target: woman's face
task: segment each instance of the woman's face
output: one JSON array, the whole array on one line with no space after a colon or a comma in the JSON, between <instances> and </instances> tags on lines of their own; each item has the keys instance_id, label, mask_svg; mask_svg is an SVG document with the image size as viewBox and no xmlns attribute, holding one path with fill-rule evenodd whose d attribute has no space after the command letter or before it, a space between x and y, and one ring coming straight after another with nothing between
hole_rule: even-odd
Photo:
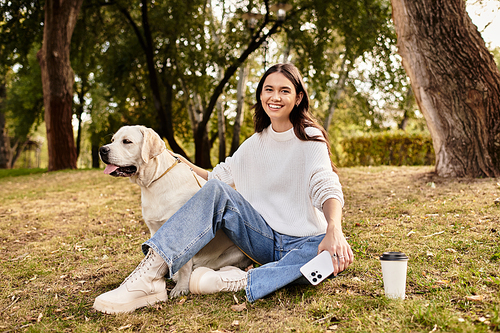
<instances>
[{"instance_id":1,"label":"woman's face","mask_svg":"<svg viewBox=\"0 0 500 333\"><path fill-rule=\"evenodd\" d=\"M296 104L299 104L303 96L302 92L297 95L293 83L281 73L277 72L269 75L265 79L260 97L263 108L266 113L270 118L274 131L281 132L288 130L292 127L289 116Z\"/></svg>"}]
</instances>

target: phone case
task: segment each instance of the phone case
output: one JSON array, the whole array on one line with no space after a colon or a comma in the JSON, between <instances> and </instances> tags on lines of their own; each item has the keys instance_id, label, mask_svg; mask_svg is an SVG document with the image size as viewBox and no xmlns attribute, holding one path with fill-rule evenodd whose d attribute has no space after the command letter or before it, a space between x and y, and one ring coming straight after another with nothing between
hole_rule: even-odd
<instances>
[{"instance_id":1,"label":"phone case","mask_svg":"<svg viewBox=\"0 0 500 333\"><path fill-rule=\"evenodd\" d=\"M328 251L323 251L307 263L300 268L301 273L305 276L312 285L316 285L318 284L328 277L334 272L334 268L331 255Z\"/></svg>"}]
</instances>

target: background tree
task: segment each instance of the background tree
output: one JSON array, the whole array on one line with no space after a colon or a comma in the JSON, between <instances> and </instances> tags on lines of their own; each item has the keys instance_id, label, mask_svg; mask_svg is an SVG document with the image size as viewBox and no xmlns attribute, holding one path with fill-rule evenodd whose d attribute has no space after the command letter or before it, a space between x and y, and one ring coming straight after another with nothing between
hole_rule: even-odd
<instances>
[{"instance_id":1,"label":"background tree","mask_svg":"<svg viewBox=\"0 0 500 333\"><path fill-rule=\"evenodd\" d=\"M32 50L27 56L27 61L14 72L13 71L7 74L8 85L7 85L4 109L8 122L7 126L9 137L11 153L10 164L6 168L12 168L29 141L32 139L32 134L43 121L43 93L41 83L41 71L36 57L36 53L39 48L35 43Z\"/></svg>"},{"instance_id":2,"label":"background tree","mask_svg":"<svg viewBox=\"0 0 500 333\"><path fill-rule=\"evenodd\" d=\"M72 109L74 74L70 61L70 48L71 38L83 0L46 0L44 8L45 13L43 45L37 55L40 64L44 97L45 119L47 134L49 157L48 171L70 168L75 169L77 157L72 125Z\"/></svg>"},{"instance_id":3,"label":"background tree","mask_svg":"<svg viewBox=\"0 0 500 333\"><path fill-rule=\"evenodd\" d=\"M411 1L391 0L393 11L393 19L398 37L399 52L403 59L403 65L410 78L413 91L420 109L424 115L431 134L436 155L436 171L438 175L448 177L500 177L500 73L477 28L472 22L466 11L465 2L461 0L435 0Z\"/></svg>"},{"instance_id":4,"label":"background tree","mask_svg":"<svg viewBox=\"0 0 500 333\"><path fill-rule=\"evenodd\" d=\"M33 78L39 70L33 67L33 63L29 56L34 46L41 43L43 32L43 7L44 1L22 0L15 1L0 1L0 36L2 36L0 46L0 168L11 168L15 162L17 156L28 139L34 123L41 110L34 107L21 107L29 105L33 106L32 101L37 98L39 90L36 84L40 79L30 82L28 77ZM16 86L15 90L24 93L17 96L12 96L12 86ZM22 108L12 110L16 104ZM16 65L16 71L13 70Z\"/></svg>"}]
</instances>

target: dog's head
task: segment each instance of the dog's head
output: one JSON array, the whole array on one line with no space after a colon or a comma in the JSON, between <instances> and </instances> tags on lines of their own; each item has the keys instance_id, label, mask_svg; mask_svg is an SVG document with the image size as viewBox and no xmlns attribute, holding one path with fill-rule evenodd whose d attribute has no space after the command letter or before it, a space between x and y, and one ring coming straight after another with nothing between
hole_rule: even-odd
<instances>
[{"instance_id":1,"label":"dog's head","mask_svg":"<svg viewBox=\"0 0 500 333\"><path fill-rule=\"evenodd\" d=\"M107 165L104 172L116 177L132 177L139 176L143 173L149 161L162 153L166 148L164 142L156 132L149 128L142 126L122 126L112 138L111 143L103 146L99 149L99 154L102 161Z\"/></svg>"}]
</instances>

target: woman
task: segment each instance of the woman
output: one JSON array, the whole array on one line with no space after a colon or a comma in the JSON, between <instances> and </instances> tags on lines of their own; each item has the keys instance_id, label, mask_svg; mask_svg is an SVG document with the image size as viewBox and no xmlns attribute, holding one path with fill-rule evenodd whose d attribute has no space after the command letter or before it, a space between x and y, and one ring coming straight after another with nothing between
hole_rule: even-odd
<instances>
[{"instance_id":1,"label":"woman","mask_svg":"<svg viewBox=\"0 0 500 333\"><path fill-rule=\"evenodd\" d=\"M241 250L261 266L245 272L234 267L226 267L216 271L201 266L191 274L190 291L197 294L204 294L245 289L248 301L252 302L302 278L299 268L322 251L329 251L334 263L334 275L347 268L354 261L353 253L342 232L341 219L343 196L339 179L330 160L330 153L326 132L313 120L309 111L309 98L299 71L291 64L279 64L270 68L261 79L257 88L254 120L255 134L245 141L235 153L217 166L210 172L190 164L198 175L209 181L142 246L146 256L120 287L97 297L93 308L106 313L129 312L143 306L167 299L164 276L171 276L214 237L217 230L222 229Z\"/></svg>"}]
</instances>

